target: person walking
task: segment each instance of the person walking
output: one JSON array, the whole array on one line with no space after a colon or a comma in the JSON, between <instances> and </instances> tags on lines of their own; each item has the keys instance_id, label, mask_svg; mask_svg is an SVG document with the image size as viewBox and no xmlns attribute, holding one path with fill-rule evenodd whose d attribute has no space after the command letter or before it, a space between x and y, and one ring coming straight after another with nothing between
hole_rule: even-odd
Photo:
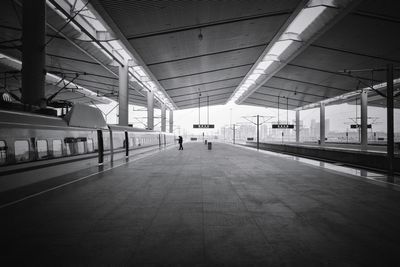
<instances>
[{"instance_id":1,"label":"person walking","mask_svg":"<svg viewBox=\"0 0 400 267\"><path fill-rule=\"evenodd\" d=\"M183 148L182 143L183 145L183 140L182 136L179 136L178 139L179 146L179 150L183 150Z\"/></svg>"}]
</instances>

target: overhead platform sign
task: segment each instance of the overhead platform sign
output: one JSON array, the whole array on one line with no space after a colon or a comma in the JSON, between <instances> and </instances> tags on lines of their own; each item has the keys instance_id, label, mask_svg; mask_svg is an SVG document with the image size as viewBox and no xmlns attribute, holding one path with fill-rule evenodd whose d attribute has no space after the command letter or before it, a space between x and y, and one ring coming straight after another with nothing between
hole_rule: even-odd
<instances>
[{"instance_id":1,"label":"overhead platform sign","mask_svg":"<svg viewBox=\"0 0 400 267\"><path fill-rule=\"evenodd\" d=\"M361 124L351 124L350 127L352 129L354 129L361 128ZM372 128L372 126L373 125L369 124L368 123L367 128Z\"/></svg>"},{"instance_id":2,"label":"overhead platform sign","mask_svg":"<svg viewBox=\"0 0 400 267\"><path fill-rule=\"evenodd\" d=\"M294 129L294 124L272 124L272 128L275 129Z\"/></svg>"},{"instance_id":3,"label":"overhead platform sign","mask_svg":"<svg viewBox=\"0 0 400 267\"><path fill-rule=\"evenodd\" d=\"M203 128L201 129L206 128L214 128L214 124L193 124L193 128Z\"/></svg>"}]
</instances>

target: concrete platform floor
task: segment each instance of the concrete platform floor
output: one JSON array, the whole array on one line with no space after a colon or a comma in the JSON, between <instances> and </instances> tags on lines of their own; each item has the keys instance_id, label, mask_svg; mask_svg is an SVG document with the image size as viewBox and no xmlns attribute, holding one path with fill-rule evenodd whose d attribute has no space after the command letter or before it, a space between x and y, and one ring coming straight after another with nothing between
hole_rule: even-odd
<instances>
[{"instance_id":1,"label":"concrete platform floor","mask_svg":"<svg viewBox=\"0 0 400 267\"><path fill-rule=\"evenodd\" d=\"M127 164L0 210L1 266L7 262L11 265L111 266L400 266L400 191L369 183L364 180L322 169L291 160L225 144L214 143L211 152L202 143L187 143L182 151L173 148L141 160Z\"/></svg>"}]
</instances>

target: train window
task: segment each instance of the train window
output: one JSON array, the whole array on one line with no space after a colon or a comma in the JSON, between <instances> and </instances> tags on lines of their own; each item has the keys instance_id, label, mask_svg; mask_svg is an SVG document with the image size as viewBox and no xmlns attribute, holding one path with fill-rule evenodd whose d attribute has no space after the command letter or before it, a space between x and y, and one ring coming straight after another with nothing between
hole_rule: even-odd
<instances>
[{"instance_id":1,"label":"train window","mask_svg":"<svg viewBox=\"0 0 400 267\"><path fill-rule=\"evenodd\" d=\"M129 147L134 147L134 138L130 137L132 138L129 138Z\"/></svg>"},{"instance_id":2,"label":"train window","mask_svg":"<svg viewBox=\"0 0 400 267\"><path fill-rule=\"evenodd\" d=\"M48 145L47 140L37 140L36 142L37 152L38 158L41 159L48 157Z\"/></svg>"},{"instance_id":3,"label":"train window","mask_svg":"<svg viewBox=\"0 0 400 267\"><path fill-rule=\"evenodd\" d=\"M110 150L110 133L106 131L103 131L103 142L104 150Z\"/></svg>"},{"instance_id":4,"label":"train window","mask_svg":"<svg viewBox=\"0 0 400 267\"><path fill-rule=\"evenodd\" d=\"M0 141L0 165L6 163L7 149L6 142L1 140Z\"/></svg>"},{"instance_id":5,"label":"train window","mask_svg":"<svg viewBox=\"0 0 400 267\"><path fill-rule=\"evenodd\" d=\"M53 155L54 157L58 157L62 156L62 144L61 140L53 140L52 145L53 143Z\"/></svg>"},{"instance_id":6,"label":"train window","mask_svg":"<svg viewBox=\"0 0 400 267\"><path fill-rule=\"evenodd\" d=\"M30 153L29 146L29 142L26 140L18 140L14 142L15 158L16 162L21 162L30 160L29 159L29 151Z\"/></svg>"},{"instance_id":7,"label":"train window","mask_svg":"<svg viewBox=\"0 0 400 267\"><path fill-rule=\"evenodd\" d=\"M75 152L74 148L76 141L77 143L76 138L72 137L68 137L64 139L65 144L66 148L66 152L68 156L69 155L75 154Z\"/></svg>"},{"instance_id":8,"label":"train window","mask_svg":"<svg viewBox=\"0 0 400 267\"><path fill-rule=\"evenodd\" d=\"M73 152L73 147L74 143L66 143L66 151L67 155L71 155Z\"/></svg>"},{"instance_id":9,"label":"train window","mask_svg":"<svg viewBox=\"0 0 400 267\"><path fill-rule=\"evenodd\" d=\"M94 151L93 142L93 140L91 139L87 139L87 152L90 153Z\"/></svg>"},{"instance_id":10,"label":"train window","mask_svg":"<svg viewBox=\"0 0 400 267\"><path fill-rule=\"evenodd\" d=\"M85 143L82 141L78 141L77 144L77 153L80 154L84 154L85 152Z\"/></svg>"},{"instance_id":11,"label":"train window","mask_svg":"<svg viewBox=\"0 0 400 267\"><path fill-rule=\"evenodd\" d=\"M124 148L125 146L125 133L123 132L114 132L113 135L113 145L114 149Z\"/></svg>"}]
</instances>

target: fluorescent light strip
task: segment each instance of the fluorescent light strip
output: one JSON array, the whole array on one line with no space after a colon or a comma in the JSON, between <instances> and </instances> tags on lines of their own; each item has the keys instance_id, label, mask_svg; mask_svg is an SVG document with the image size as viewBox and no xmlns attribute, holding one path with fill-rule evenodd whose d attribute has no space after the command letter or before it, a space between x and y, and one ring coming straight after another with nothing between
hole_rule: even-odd
<instances>
[{"instance_id":1,"label":"fluorescent light strip","mask_svg":"<svg viewBox=\"0 0 400 267\"><path fill-rule=\"evenodd\" d=\"M322 13L328 8L325 6L317 6L313 7L309 7L303 8L301 12L296 17L289 26L285 32L292 33L296 33L294 34L301 35Z\"/></svg>"},{"instance_id":2,"label":"fluorescent light strip","mask_svg":"<svg viewBox=\"0 0 400 267\"><path fill-rule=\"evenodd\" d=\"M237 87L235 92L229 101L237 101L242 95L251 90L258 85L257 82L260 77L266 77L263 75L268 75L274 71L276 67L268 71L272 67L277 63L284 59L286 51L294 44L300 44L301 40L301 36L321 15L324 11L328 9L327 6L323 5L312 6L308 7L312 1L309 1L306 6L302 9L281 35L278 40L274 43L257 64L246 76L242 83Z\"/></svg>"},{"instance_id":3,"label":"fluorescent light strip","mask_svg":"<svg viewBox=\"0 0 400 267\"><path fill-rule=\"evenodd\" d=\"M274 43L274 44L269 51L267 55L277 55L279 59L279 55L280 55L295 41L291 40L280 40Z\"/></svg>"}]
</instances>

